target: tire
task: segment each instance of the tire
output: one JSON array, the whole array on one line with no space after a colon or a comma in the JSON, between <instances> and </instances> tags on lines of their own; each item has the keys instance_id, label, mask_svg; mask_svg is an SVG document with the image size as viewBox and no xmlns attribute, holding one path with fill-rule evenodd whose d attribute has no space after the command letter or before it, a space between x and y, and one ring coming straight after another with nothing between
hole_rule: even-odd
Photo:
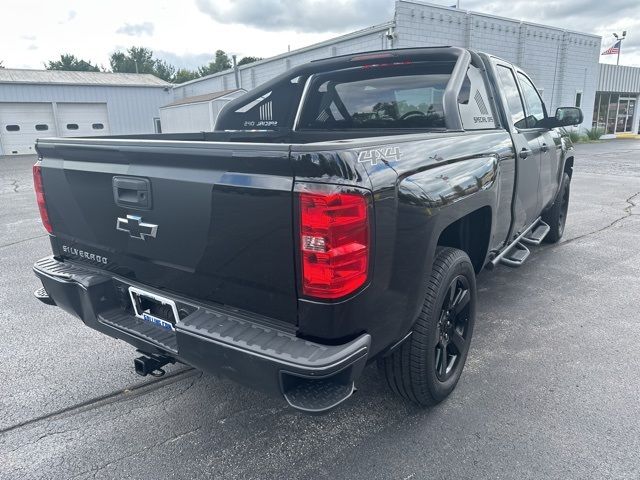
<instances>
[{"instance_id":1,"label":"tire","mask_svg":"<svg viewBox=\"0 0 640 480\"><path fill-rule=\"evenodd\" d=\"M571 177L565 172L563 175L560 189L553 204L550 209L543 213L542 220L550 226L550 230L543 241L547 243L557 243L562 237L564 232L569 204Z\"/></svg>"},{"instance_id":2,"label":"tire","mask_svg":"<svg viewBox=\"0 0 640 480\"><path fill-rule=\"evenodd\" d=\"M413 327L411 336L391 354L379 360L379 367L392 391L404 398L422 406L434 405L445 399L454 389L461 375L468 352L474 327L476 306L476 288L474 267L464 251L446 247L437 249L422 309ZM458 307L459 314L445 315L453 307ZM443 347L448 361L442 362Z\"/></svg>"}]
</instances>

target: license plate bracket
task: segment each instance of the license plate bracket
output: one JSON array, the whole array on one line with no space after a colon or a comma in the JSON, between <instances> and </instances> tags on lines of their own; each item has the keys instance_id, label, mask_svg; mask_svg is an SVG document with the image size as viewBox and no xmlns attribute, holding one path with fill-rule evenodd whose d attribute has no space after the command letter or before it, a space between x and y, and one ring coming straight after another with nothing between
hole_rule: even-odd
<instances>
[{"instance_id":1,"label":"license plate bracket","mask_svg":"<svg viewBox=\"0 0 640 480\"><path fill-rule=\"evenodd\" d=\"M175 301L159 295L130 286L128 290L135 316L144 321L166 330L175 331L175 323L180 319Z\"/></svg>"}]
</instances>

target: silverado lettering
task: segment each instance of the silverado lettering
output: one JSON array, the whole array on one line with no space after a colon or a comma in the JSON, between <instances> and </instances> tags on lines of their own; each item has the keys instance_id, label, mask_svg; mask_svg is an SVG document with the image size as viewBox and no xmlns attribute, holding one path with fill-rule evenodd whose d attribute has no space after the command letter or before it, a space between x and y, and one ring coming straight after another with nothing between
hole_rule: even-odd
<instances>
[{"instance_id":1,"label":"silverado lettering","mask_svg":"<svg viewBox=\"0 0 640 480\"><path fill-rule=\"evenodd\" d=\"M108 264L108 259L106 257L75 248L76 247L70 247L66 245L62 245L62 251L66 254L82 258L104 264Z\"/></svg>"}]
</instances>

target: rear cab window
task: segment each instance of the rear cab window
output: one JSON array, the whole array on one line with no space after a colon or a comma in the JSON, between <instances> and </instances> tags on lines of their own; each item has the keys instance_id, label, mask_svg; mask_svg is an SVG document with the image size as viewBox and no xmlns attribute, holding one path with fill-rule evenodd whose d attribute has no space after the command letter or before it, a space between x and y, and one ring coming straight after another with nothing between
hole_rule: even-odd
<instances>
[{"instance_id":1,"label":"rear cab window","mask_svg":"<svg viewBox=\"0 0 640 480\"><path fill-rule=\"evenodd\" d=\"M473 65L469 65L467 72L458 96L458 108L464 130L472 130L493 129L497 127L496 118L493 111L493 106L488 93L489 90L484 76L479 68Z\"/></svg>"},{"instance_id":2,"label":"rear cab window","mask_svg":"<svg viewBox=\"0 0 640 480\"><path fill-rule=\"evenodd\" d=\"M308 91L297 128L299 130L400 129L442 129L446 128L443 104L443 96L454 66L454 62L401 62L401 63L361 66L314 75L311 79Z\"/></svg>"},{"instance_id":3,"label":"rear cab window","mask_svg":"<svg viewBox=\"0 0 640 480\"><path fill-rule=\"evenodd\" d=\"M215 127L216 130L224 130L231 131L272 130L277 131L291 129L299 100L307 78L299 75L277 83L270 88L260 89L253 93L242 97L247 99L239 105L234 105L232 110L220 115Z\"/></svg>"}]
</instances>

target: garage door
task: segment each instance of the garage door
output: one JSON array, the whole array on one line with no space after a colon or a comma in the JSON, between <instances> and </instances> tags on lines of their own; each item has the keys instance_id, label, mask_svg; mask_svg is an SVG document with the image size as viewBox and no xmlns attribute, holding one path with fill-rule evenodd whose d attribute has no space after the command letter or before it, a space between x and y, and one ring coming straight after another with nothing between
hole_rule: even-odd
<instances>
[{"instance_id":1,"label":"garage door","mask_svg":"<svg viewBox=\"0 0 640 480\"><path fill-rule=\"evenodd\" d=\"M57 135L54 119L52 105L48 103L0 103L0 145L2 149L2 153L6 155L35 153L34 145L37 138L55 136Z\"/></svg>"},{"instance_id":2,"label":"garage door","mask_svg":"<svg viewBox=\"0 0 640 480\"><path fill-rule=\"evenodd\" d=\"M71 137L72 136L84 136L109 135L109 127L107 105L103 103L57 103L57 109L61 136Z\"/></svg>"}]
</instances>

